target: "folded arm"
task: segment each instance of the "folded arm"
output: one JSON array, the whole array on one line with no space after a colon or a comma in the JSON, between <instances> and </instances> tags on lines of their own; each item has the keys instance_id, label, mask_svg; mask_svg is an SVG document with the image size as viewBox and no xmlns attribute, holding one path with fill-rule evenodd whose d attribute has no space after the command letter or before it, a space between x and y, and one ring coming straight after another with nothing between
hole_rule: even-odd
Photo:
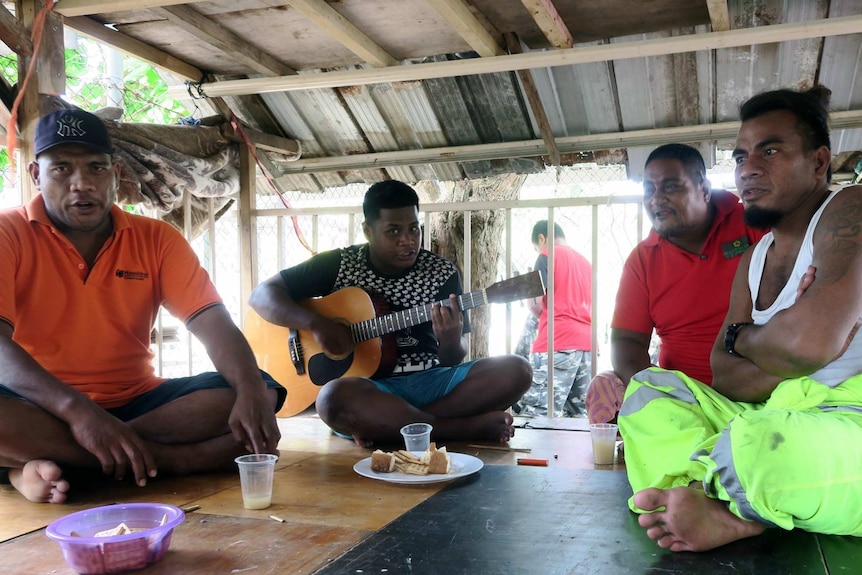
<instances>
[{"instance_id":1,"label":"folded arm","mask_svg":"<svg viewBox=\"0 0 862 575\"><path fill-rule=\"evenodd\" d=\"M737 271L727 318L713 348L712 359L714 387L732 399L748 401L762 401L768 397L780 381L813 373L841 355L855 331L862 309L862 232L858 223L862 218L862 199L857 191L846 191L835 197L826 208L813 237L813 268L817 270L814 278L792 306L774 315L770 321L761 326L748 326L741 329L737 338L735 348L745 359L733 357L724 351L724 331L731 322L751 321L752 303L747 281L750 253L746 254Z\"/></svg>"}]
</instances>

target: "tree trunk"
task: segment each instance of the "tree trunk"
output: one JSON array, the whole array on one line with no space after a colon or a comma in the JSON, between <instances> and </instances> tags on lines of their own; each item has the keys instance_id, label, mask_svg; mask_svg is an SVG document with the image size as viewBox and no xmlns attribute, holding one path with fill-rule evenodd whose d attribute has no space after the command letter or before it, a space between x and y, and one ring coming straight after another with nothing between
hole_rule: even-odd
<instances>
[{"instance_id":1,"label":"tree trunk","mask_svg":"<svg viewBox=\"0 0 862 575\"><path fill-rule=\"evenodd\" d=\"M470 212L471 232L471 285L463 287L465 292L486 288L499 279L497 275L499 260L502 250L502 237L505 226L505 210L478 210ZM463 180L455 182L447 198L440 198L441 202L496 201L517 199L525 177L521 175L508 174L483 179ZM460 270L464 270L464 211L441 213L435 220L432 229L432 250L457 264ZM470 310L471 336L470 357L474 359L488 357L490 311L486 305Z\"/></svg>"}]
</instances>

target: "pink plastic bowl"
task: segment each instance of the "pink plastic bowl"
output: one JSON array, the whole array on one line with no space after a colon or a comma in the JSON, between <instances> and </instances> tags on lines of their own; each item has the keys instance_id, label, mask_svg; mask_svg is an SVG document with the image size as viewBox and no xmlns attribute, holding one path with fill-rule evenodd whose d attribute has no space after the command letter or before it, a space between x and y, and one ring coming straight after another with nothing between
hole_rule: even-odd
<instances>
[{"instance_id":1,"label":"pink plastic bowl","mask_svg":"<svg viewBox=\"0 0 862 575\"><path fill-rule=\"evenodd\" d=\"M99 507L70 514L54 521L46 528L46 535L59 543L68 564L79 573L87 575L102 575L137 570L160 560L168 549L174 527L183 522L185 514L180 508L171 505L151 503L130 503ZM116 527L121 521L131 528L147 528L143 531L108 537L92 537L95 533ZM164 516L168 516L164 525L160 525Z\"/></svg>"}]
</instances>

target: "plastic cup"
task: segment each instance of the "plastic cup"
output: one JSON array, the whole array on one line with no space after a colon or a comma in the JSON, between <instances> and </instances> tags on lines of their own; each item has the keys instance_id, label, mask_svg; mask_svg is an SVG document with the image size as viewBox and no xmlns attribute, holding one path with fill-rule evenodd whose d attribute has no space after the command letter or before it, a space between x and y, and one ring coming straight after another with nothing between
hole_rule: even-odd
<instances>
[{"instance_id":1,"label":"plastic cup","mask_svg":"<svg viewBox=\"0 0 862 575\"><path fill-rule=\"evenodd\" d=\"M272 487L275 463L279 457L272 454L251 454L238 457L234 460L239 466L243 504L246 509L254 510L268 508L271 504Z\"/></svg>"},{"instance_id":2,"label":"plastic cup","mask_svg":"<svg viewBox=\"0 0 862 575\"><path fill-rule=\"evenodd\" d=\"M430 445L430 435L433 427L427 423L412 423L401 428L400 432L404 438L406 451L412 451L423 452L429 449Z\"/></svg>"},{"instance_id":3,"label":"plastic cup","mask_svg":"<svg viewBox=\"0 0 862 575\"><path fill-rule=\"evenodd\" d=\"M598 465L608 465L613 464L618 425L606 423L590 424L590 430L594 459L594 463Z\"/></svg>"}]
</instances>

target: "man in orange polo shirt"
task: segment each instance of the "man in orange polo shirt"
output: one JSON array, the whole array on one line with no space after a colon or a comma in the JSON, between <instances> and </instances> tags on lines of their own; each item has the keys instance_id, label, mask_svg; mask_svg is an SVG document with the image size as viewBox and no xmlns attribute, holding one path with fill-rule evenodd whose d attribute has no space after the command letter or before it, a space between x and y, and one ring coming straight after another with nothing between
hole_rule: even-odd
<instances>
[{"instance_id":1,"label":"man in orange polo shirt","mask_svg":"<svg viewBox=\"0 0 862 575\"><path fill-rule=\"evenodd\" d=\"M12 485L31 501L63 503L70 487L62 472L65 467L98 469L119 480L130 474L141 487L158 473L187 474L232 466L234 457L247 452L275 452L280 436L274 415L285 399L286 391L258 368L248 344L230 318L208 276L184 238L164 222L129 214L114 205L120 166L112 160L113 147L105 126L96 116L80 110L60 110L41 118L35 132L35 160L28 168L39 193L28 205L0 212L0 329L0 461ZM167 380L155 376L149 337L161 304L181 320L204 345L218 372Z\"/></svg>"}]
</instances>

